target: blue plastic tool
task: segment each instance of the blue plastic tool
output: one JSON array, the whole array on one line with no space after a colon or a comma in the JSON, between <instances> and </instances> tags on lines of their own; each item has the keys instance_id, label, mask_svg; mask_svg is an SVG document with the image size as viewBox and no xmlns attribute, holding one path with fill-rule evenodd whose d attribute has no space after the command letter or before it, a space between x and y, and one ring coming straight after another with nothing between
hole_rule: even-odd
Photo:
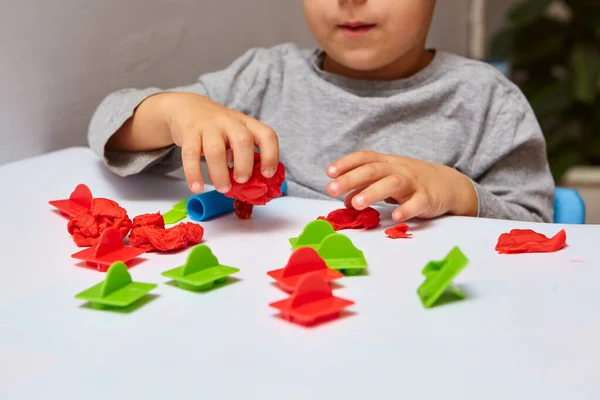
<instances>
[{"instance_id":1,"label":"blue plastic tool","mask_svg":"<svg viewBox=\"0 0 600 400\"><path fill-rule=\"evenodd\" d=\"M190 219L197 221L204 221L217 216L232 212L234 211L234 199L230 198L215 190L199 194L188 199L186 206L187 213Z\"/></svg>"}]
</instances>

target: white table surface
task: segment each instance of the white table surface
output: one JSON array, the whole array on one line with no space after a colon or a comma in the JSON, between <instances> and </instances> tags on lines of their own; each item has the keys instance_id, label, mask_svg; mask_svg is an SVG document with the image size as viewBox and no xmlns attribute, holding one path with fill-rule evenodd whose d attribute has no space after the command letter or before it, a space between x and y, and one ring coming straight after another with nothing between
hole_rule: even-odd
<instances>
[{"instance_id":1,"label":"white table surface","mask_svg":"<svg viewBox=\"0 0 600 400\"><path fill-rule=\"evenodd\" d=\"M143 255L148 260L129 270L136 281L158 283L153 299L130 314L92 310L73 295L103 280L103 273L76 266L71 254L78 250L66 231L67 220L53 211L47 200L67 198L77 183L88 183L94 196L114 199L127 209L130 215L168 210L172 204L191 195L183 181L147 176L122 179L109 173L88 149L73 148L0 167L2 220L0 232L1 259L0 300L0 399L305 399L600 399L600 226L566 226L569 247L554 254L499 255L493 250L498 236L512 228L531 228L551 236L562 226L464 218L446 218L424 223L412 223L413 240L388 240L382 231L393 223L384 212L382 227L371 231L345 231L364 252L369 264L368 276L342 278L334 294L356 301L350 316L309 329L279 319L268 303L288 297L274 285L265 272L284 266L291 252L287 239L298 234L308 221L339 207L341 203L282 198L256 209L252 220L242 221L231 215L203 223L206 241L222 263L242 269L232 284L207 293L188 292L172 286L160 273L183 263L187 252L171 255ZM466 292L468 299L425 310L415 292L422 281L421 270L428 260L441 259L457 244L471 261L455 282Z\"/></svg>"}]
</instances>

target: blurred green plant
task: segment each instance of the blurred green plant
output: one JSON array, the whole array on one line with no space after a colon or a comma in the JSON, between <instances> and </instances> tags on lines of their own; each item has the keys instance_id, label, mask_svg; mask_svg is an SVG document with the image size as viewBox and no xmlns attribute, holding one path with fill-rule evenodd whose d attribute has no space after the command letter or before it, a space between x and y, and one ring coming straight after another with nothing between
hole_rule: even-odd
<instances>
[{"instance_id":1,"label":"blurred green plant","mask_svg":"<svg viewBox=\"0 0 600 400\"><path fill-rule=\"evenodd\" d=\"M507 27L493 38L490 45L491 58L508 61L511 71L511 78L522 90L530 102L542 127L547 140L549 159L554 177L558 181L569 167L576 165L600 165L600 0L526 0L513 7L507 15ZM550 12L552 3L560 3L560 13Z\"/></svg>"}]
</instances>

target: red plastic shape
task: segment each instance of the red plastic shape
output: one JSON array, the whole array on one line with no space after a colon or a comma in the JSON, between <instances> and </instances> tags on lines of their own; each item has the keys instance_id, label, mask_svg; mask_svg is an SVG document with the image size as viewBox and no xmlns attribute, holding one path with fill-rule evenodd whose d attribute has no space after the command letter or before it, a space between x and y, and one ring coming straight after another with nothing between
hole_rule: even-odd
<instances>
[{"instance_id":1,"label":"red plastic shape","mask_svg":"<svg viewBox=\"0 0 600 400\"><path fill-rule=\"evenodd\" d=\"M70 218L83 213L89 212L92 205L92 193L88 186L84 184L78 184L70 196L69 199L49 201L49 204L53 206Z\"/></svg>"},{"instance_id":2,"label":"red plastic shape","mask_svg":"<svg viewBox=\"0 0 600 400\"><path fill-rule=\"evenodd\" d=\"M336 279L342 278L344 275L340 272L327 267L325 261L318 255L317 251L309 247L302 247L293 252L286 266L282 269L270 271L267 274L277 281L279 285L284 291L291 292L295 290L302 277L312 273L319 275L324 281L328 283Z\"/></svg>"},{"instance_id":3,"label":"red plastic shape","mask_svg":"<svg viewBox=\"0 0 600 400\"><path fill-rule=\"evenodd\" d=\"M73 258L85 261L90 265L102 272L106 272L110 265L118 261L126 263L144 253L144 249L129 246L125 246L119 232L113 228L107 228L102 234L97 244L93 247L88 248L72 255Z\"/></svg>"},{"instance_id":4,"label":"red plastic shape","mask_svg":"<svg viewBox=\"0 0 600 400\"><path fill-rule=\"evenodd\" d=\"M280 311L282 317L290 321L304 325L312 325L324 320L328 320L339 315L342 310L354 304L353 301L335 297L332 295L331 285L317 272L304 275L299 281L296 289L290 298L269 304L270 306Z\"/></svg>"}]
</instances>

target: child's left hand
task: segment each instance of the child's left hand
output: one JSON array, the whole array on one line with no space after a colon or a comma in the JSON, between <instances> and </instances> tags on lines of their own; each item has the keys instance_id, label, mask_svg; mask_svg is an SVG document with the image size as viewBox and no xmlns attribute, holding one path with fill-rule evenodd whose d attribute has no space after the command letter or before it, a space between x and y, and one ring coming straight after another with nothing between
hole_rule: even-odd
<instances>
[{"instance_id":1,"label":"child's left hand","mask_svg":"<svg viewBox=\"0 0 600 400\"><path fill-rule=\"evenodd\" d=\"M335 180L328 184L327 191L331 196L336 197L347 194L345 201L346 206L361 210L381 201L399 205L391 216L397 221L405 221L414 217L431 218L447 214L467 216L476 216L478 212L478 201L474 186L468 178L457 170L446 166L400 156L394 156L368 151L359 151L348 155L331 164L327 171L328 176Z\"/></svg>"}]
</instances>

